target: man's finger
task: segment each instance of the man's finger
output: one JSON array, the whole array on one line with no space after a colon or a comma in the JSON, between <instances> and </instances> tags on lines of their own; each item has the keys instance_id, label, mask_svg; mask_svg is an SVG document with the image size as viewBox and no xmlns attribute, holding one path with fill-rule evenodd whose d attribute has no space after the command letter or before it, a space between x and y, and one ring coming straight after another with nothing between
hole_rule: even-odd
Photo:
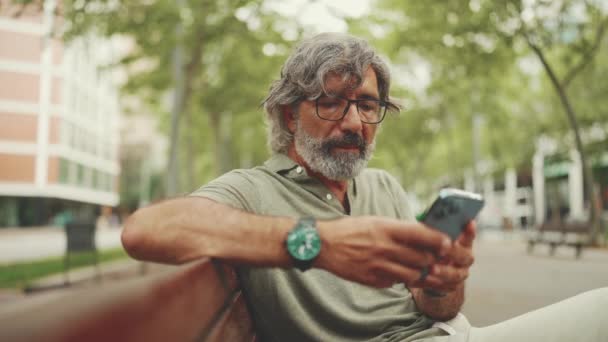
<instances>
[{"instance_id":1,"label":"man's finger","mask_svg":"<svg viewBox=\"0 0 608 342\"><path fill-rule=\"evenodd\" d=\"M472 265L474 261L473 251L471 247L465 247L459 243L455 243L453 247L447 257L448 261L456 266L461 267L468 267Z\"/></svg>"},{"instance_id":2,"label":"man's finger","mask_svg":"<svg viewBox=\"0 0 608 342\"><path fill-rule=\"evenodd\" d=\"M468 268L460 267L456 267L448 265L434 265L431 269L431 274L441 279L448 284L455 284L460 283L467 279L469 274Z\"/></svg>"},{"instance_id":3,"label":"man's finger","mask_svg":"<svg viewBox=\"0 0 608 342\"><path fill-rule=\"evenodd\" d=\"M440 257L446 255L449 251L452 244L450 239L447 235L433 229L430 229L420 224L410 224L412 225L395 227L392 231L393 238L400 242L404 243L411 247L422 249L429 249L434 252Z\"/></svg>"},{"instance_id":4,"label":"man's finger","mask_svg":"<svg viewBox=\"0 0 608 342\"><path fill-rule=\"evenodd\" d=\"M459 243L463 246L466 247L472 247L474 239L475 239L476 235L476 224L474 220L470 220L467 224L461 235L459 237L457 241Z\"/></svg>"},{"instance_id":5,"label":"man's finger","mask_svg":"<svg viewBox=\"0 0 608 342\"><path fill-rule=\"evenodd\" d=\"M420 268L426 267L430 265L436 261L435 255L427 250L423 250L415 248L394 242L391 248L387 248L386 253L388 254L389 258L404 265L409 267Z\"/></svg>"},{"instance_id":6,"label":"man's finger","mask_svg":"<svg viewBox=\"0 0 608 342\"><path fill-rule=\"evenodd\" d=\"M434 265L431 270L431 274L427 276L424 280L415 282L410 286L413 287L430 288L435 290L444 291L450 291L455 289L467 279L469 274L467 268L460 268L449 266L443 266L440 268L436 268L437 265Z\"/></svg>"},{"instance_id":7,"label":"man's finger","mask_svg":"<svg viewBox=\"0 0 608 342\"><path fill-rule=\"evenodd\" d=\"M419 279L420 275L420 271L418 269L410 268L398 263L387 262L383 263L379 270L387 279L390 279L394 282L402 282L406 284L410 284L414 282Z\"/></svg>"},{"instance_id":8,"label":"man's finger","mask_svg":"<svg viewBox=\"0 0 608 342\"><path fill-rule=\"evenodd\" d=\"M421 288L430 289L441 292L448 292L454 290L458 287L458 284L447 283L437 276L430 275L422 281L418 281L410 285L409 287L414 288Z\"/></svg>"}]
</instances>

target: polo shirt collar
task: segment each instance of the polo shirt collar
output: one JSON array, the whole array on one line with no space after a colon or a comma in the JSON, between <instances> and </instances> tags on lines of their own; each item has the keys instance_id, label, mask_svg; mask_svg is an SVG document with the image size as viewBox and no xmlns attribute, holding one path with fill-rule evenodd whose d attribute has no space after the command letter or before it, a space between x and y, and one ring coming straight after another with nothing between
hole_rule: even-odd
<instances>
[{"instance_id":1,"label":"polo shirt collar","mask_svg":"<svg viewBox=\"0 0 608 342\"><path fill-rule=\"evenodd\" d=\"M281 173L292 170L299 166L298 164L286 155L282 153L273 154L271 158L267 160L264 164L268 169L274 172Z\"/></svg>"},{"instance_id":2,"label":"polo shirt collar","mask_svg":"<svg viewBox=\"0 0 608 342\"><path fill-rule=\"evenodd\" d=\"M285 154L281 153L274 153L264 164L270 171L275 172L295 181L308 190L316 194L320 197L324 197L327 193L327 189L318 179L309 176L306 169L295 162ZM350 199L357 195L356 178L348 180L348 187L347 193ZM323 189L319 189L319 185L321 185Z\"/></svg>"}]
</instances>

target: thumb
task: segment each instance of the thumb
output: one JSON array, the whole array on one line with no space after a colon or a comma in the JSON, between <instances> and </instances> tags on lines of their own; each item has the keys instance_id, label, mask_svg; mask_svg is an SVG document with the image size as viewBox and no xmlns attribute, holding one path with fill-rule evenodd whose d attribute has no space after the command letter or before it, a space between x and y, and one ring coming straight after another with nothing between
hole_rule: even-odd
<instances>
[{"instance_id":1,"label":"thumb","mask_svg":"<svg viewBox=\"0 0 608 342\"><path fill-rule=\"evenodd\" d=\"M475 221L471 220L467 224L465 228L462 233L457 240L457 242L461 244L464 247L472 247L474 239L475 239L476 235L476 225Z\"/></svg>"}]
</instances>

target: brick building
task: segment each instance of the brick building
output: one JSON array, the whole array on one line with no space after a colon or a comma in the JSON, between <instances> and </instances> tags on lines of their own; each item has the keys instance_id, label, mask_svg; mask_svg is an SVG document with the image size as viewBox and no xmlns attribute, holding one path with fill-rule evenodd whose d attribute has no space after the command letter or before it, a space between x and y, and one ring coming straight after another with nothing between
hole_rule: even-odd
<instances>
[{"instance_id":1,"label":"brick building","mask_svg":"<svg viewBox=\"0 0 608 342\"><path fill-rule=\"evenodd\" d=\"M95 211L100 206L114 206L118 204L118 178L120 170L118 153L119 135L119 112L118 97L111 73L99 67L112 60L112 43L90 37L77 39L69 43L53 38L51 32L60 30L61 19L51 15L56 1L46 0L44 11L25 11L18 16L2 1L0 17L0 227L45 225L51 223L58 214L68 211L74 213Z\"/></svg>"}]
</instances>

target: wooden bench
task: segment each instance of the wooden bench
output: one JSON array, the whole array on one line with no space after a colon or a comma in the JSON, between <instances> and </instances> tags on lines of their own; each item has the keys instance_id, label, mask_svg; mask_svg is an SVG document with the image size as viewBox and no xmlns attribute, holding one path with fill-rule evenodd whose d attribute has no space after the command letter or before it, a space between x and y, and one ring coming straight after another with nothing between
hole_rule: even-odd
<instances>
[{"instance_id":1,"label":"wooden bench","mask_svg":"<svg viewBox=\"0 0 608 342\"><path fill-rule=\"evenodd\" d=\"M0 341L223 341L257 341L251 318L234 270L227 266L206 259L183 266L165 266L162 272L133 279L83 288L62 290L31 296L0 307Z\"/></svg>"},{"instance_id":2,"label":"wooden bench","mask_svg":"<svg viewBox=\"0 0 608 342\"><path fill-rule=\"evenodd\" d=\"M563 245L573 247L575 248L575 255L577 259L581 257L583 248L589 243L589 226L587 222L562 222L558 220L551 220L544 223L535 231L530 234L528 238L528 246L527 250L530 255L533 251L536 244L548 244L550 248L550 255L553 256L557 247Z\"/></svg>"}]
</instances>

